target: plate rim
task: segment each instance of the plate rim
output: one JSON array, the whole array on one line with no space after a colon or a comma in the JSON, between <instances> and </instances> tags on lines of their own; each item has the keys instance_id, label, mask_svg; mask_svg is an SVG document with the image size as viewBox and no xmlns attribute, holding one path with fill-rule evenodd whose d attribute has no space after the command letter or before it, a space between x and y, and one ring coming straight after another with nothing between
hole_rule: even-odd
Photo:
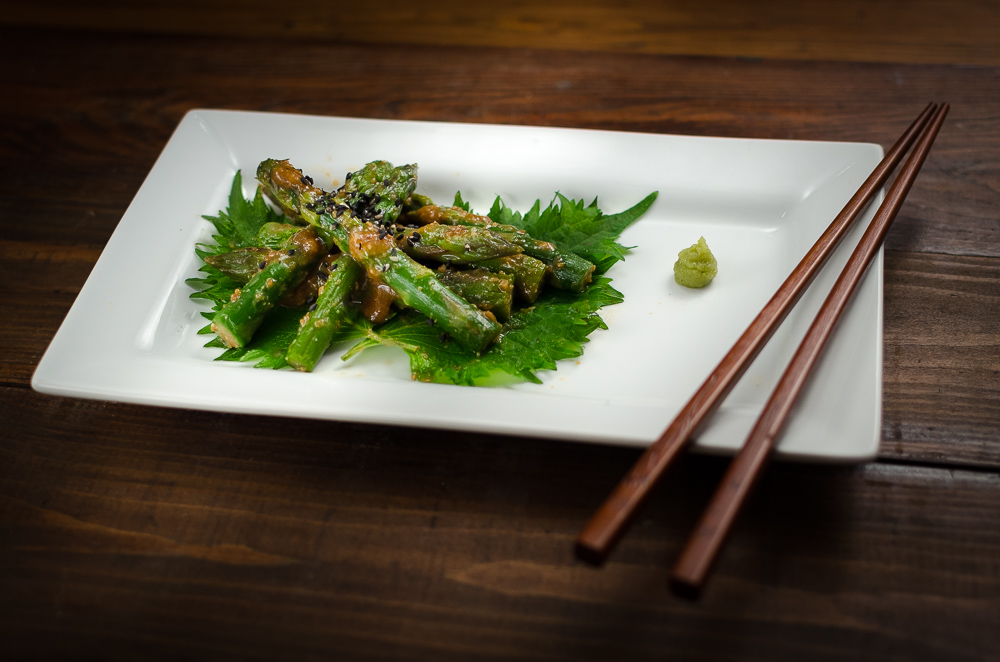
<instances>
[{"instance_id":1,"label":"plate rim","mask_svg":"<svg viewBox=\"0 0 1000 662\"><path fill-rule=\"evenodd\" d=\"M441 420L382 421L336 415L320 416L302 411L261 411L248 407L242 409L231 404L193 403L181 397L172 402L163 397L144 393L132 393L126 399L115 389L88 388L83 385L72 386L69 382L58 378L60 368L51 358L58 341L65 336L64 329L73 324L74 312L103 260L110 260L113 256L109 248L130 217L130 211L156 173L161 161L168 158L176 137L184 127L205 117L223 118L233 116L295 119L307 118L311 121L334 120L369 124L375 126L391 123L397 126L418 124L442 127L461 127L465 130L530 130L582 132L615 136L654 136L658 139L678 139L699 144L703 141L745 142L805 145L850 145L877 149L881 156L882 147L873 143L695 136L566 127L493 124L470 124L446 121L358 118L256 111L197 108L189 110L174 131L119 222L93 270L42 356L32 376L31 387L38 392L54 395L119 401L137 404L223 412L274 415L326 420L469 431L466 424L442 424ZM779 450L779 456L788 459L828 462L864 462L876 456L881 437L882 394L884 276L883 253L881 249L869 273L877 280L876 353L876 382L873 442L865 451L840 456L791 453ZM514 429L508 427L492 429L488 426L477 430L493 434L561 439L567 438L553 431L531 427ZM639 447L650 444L633 440L609 440L603 437L588 438L581 434L576 440ZM730 454L733 450L698 446L701 452ZM448 385L434 385L446 388L456 388Z\"/></svg>"}]
</instances>

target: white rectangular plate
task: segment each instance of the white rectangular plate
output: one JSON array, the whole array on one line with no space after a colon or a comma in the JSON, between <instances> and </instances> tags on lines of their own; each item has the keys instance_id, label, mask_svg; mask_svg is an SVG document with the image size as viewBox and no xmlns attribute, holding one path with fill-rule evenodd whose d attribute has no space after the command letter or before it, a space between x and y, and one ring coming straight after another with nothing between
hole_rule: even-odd
<instances>
[{"instance_id":1,"label":"white rectangular plate","mask_svg":"<svg viewBox=\"0 0 1000 662\"><path fill-rule=\"evenodd\" d=\"M370 120L196 109L183 119L122 219L33 376L33 388L44 393L198 409L465 430L641 446L656 439L882 157L881 147L871 144L724 139L532 127ZM621 212L655 190L660 196L644 217L624 233L621 243L635 248L608 273L626 301L603 311L609 329L594 332L583 356L540 374L543 383L488 389L412 382L405 354L389 349L368 350L346 363L331 352L311 375L214 361L220 350L204 348L202 303L192 300L184 279L198 275L194 244L210 240L211 225L201 217L225 208L234 173L243 171L245 194L252 195L256 163L267 157L288 158L323 187L373 159L419 164L419 191L447 204L457 191L483 213L498 194L514 209L526 210L538 197L546 204L556 191L575 199L598 200L605 213ZM880 437L882 304L882 257L880 253L837 331L781 441L778 452L785 457L840 462L860 462L874 457ZM876 207L874 203L696 442L700 450L725 453L738 448ZM703 235L719 260L719 277L703 290L688 290L673 283L672 267L678 251L697 241Z\"/></svg>"}]
</instances>

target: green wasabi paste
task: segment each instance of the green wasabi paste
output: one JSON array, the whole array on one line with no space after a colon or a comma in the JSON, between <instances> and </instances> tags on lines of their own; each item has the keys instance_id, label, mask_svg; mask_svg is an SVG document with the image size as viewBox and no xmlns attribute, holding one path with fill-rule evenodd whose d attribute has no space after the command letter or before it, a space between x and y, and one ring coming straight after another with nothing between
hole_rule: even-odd
<instances>
[{"instance_id":1,"label":"green wasabi paste","mask_svg":"<svg viewBox=\"0 0 1000 662\"><path fill-rule=\"evenodd\" d=\"M675 281L680 285L691 288L700 288L709 284L715 277L718 271L716 259L710 250L704 238L702 236L697 243L679 252L677 261L674 266L674 273Z\"/></svg>"}]
</instances>

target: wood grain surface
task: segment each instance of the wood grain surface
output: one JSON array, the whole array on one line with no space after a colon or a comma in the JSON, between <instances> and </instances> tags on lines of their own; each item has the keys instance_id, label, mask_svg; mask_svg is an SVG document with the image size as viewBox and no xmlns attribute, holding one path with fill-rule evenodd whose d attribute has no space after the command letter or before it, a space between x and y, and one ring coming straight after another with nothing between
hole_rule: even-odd
<instances>
[{"instance_id":1,"label":"wood grain surface","mask_svg":"<svg viewBox=\"0 0 1000 662\"><path fill-rule=\"evenodd\" d=\"M657 0L552 0L542 3L531 0L501 0L493 2L386 0L369 4L304 0L279 6L267 0L204 0L195 3L173 0L140 7L128 0L106 0L98 4L53 0L46 3L11 3L0 22L17 27L41 26L167 34L246 36L297 41L385 44L488 46L660 54L841 61L1000 65L996 36L1000 30L1000 5L994 0L843 0L835 3L810 0L764 0L760 2L684 0L665 2Z\"/></svg>"},{"instance_id":2,"label":"wood grain surface","mask_svg":"<svg viewBox=\"0 0 1000 662\"><path fill-rule=\"evenodd\" d=\"M214 2L133 6L113 2L6 6L0 18L2 156L0 262L0 527L0 659L698 660L993 660L1000 644L1000 50L994 42L997 2L964 3L844 3L839 13L820 3L761 3L758 12L730 3L576 3L415 6L386 2L360 22L355 9L306 2L278 11L263 3ZM672 597L667 574L728 462L723 458L688 456L668 475L606 566L596 570L574 561L571 544L585 521L639 454L633 449L476 434L189 411L40 395L30 389L30 376L132 198L185 112L203 107L368 117L544 125L694 135L890 143L929 100L950 102L952 111L886 244L883 438L878 461L853 468L776 463L750 500L700 602Z\"/></svg>"}]
</instances>

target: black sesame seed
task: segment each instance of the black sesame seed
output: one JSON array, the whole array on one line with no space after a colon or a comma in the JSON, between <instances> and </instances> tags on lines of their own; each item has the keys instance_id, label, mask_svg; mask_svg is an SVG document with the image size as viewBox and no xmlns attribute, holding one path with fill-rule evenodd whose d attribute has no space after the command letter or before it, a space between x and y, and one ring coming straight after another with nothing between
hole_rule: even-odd
<instances>
[{"instance_id":1,"label":"black sesame seed","mask_svg":"<svg viewBox=\"0 0 1000 662\"><path fill-rule=\"evenodd\" d=\"M403 202L402 198L397 197L394 202L394 206L398 207L402 207L404 200Z\"/></svg>"},{"instance_id":2,"label":"black sesame seed","mask_svg":"<svg viewBox=\"0 0 1000 662\"><path fill-rule=\"evenodd\" d=\"M317 305L318 304L314 303L310 305L308 309L310 312L315 311L317 307Z\"/></svg>"},{"instance_id":3,"label":"black sesame seed","mask_svg":"<svg viewBox=\"0 0 1000 662\"><path fill-rule=\"evenodd\" d=\"M261 261L258 266L260 270L261 270L265 269L267 265L266 261Z\"/></svg>"},{"instance_id":4,"label":"black sesame seed","mask_svg":"<svg viewBox=\"0 0 1000 662\"><path fill-rule=\"evenodd\" d=\"M319 272L317 275L317 281L321 284L325 283L329 278L329 274L324 272ZM335 268L335 264L331 269Z\"/></svg>"},{"instance_id":5,"label":"black sesame seed","mask_svg":"<svg viewBox=\"0 0 1000 662\"><path fill-rule=\"evenodd\" d=\"M286 253L286 255L291 256L295 255L296 251L295 249L288 249Z\"/></svg>"}]
</instances>

